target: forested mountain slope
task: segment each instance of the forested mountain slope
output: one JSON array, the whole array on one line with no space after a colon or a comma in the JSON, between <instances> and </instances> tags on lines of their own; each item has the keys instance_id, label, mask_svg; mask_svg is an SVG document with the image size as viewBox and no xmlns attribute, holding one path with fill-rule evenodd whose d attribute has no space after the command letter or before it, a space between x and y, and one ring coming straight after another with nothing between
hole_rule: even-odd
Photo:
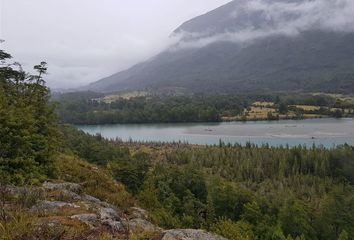
<instances>
[{"instance_id":1,"label":"forested mountain slope","mask_svg":"<svg viewBox=\"0 0 354 240\"><path fill-rule=\"evenodd\" d=\"M231 92L277 90L331 91L332 92L352 92L354 88L354 35L353 30L354 17L349 17L346 22L340 21L340 15L349 14L345 9L350 9L348 1L344 1L341 5L335 1L283 0L254 0L248 1L236 0L204 15L195 18L183 24L173 32L172 37L179 39L173 46L147 61L136 65L131 68L89 85L88 89L106 92L131 89L141 89L180 88L195 92Z\"/></svg>"}]
</instances>

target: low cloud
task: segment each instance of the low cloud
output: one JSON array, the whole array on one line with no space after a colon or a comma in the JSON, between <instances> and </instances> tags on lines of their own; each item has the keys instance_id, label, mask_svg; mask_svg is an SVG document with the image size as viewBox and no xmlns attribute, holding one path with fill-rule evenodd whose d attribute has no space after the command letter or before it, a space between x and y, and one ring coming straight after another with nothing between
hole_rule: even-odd
<instances>
[{"instance_id":1,"label":"low cloud","mask_svg":"<svg viewBox=\"0 0 354 240\"><path fill-rule=\"evenodd\" d=\"M304 31L313 30L344 32L354 32L354 0L290 0L286 1L282 0L250 0L246 1L240 0L235 0L235 9L224 19L227 24L223 29L218 29L215 33L215 29L208 29L203 32L181 32L179 37L181 41L170 49L175 50L189 48L197 48L204 47L214 42L225 41L237 43L248 43L254 40L275 35L295 36Z\"/></svg>"},{"instance_id":2,"label":"low cloud","mask_svg":"<svg viewBox=\"0 0 354 240\"><path fill-rule=\"evenodd\" d=\"M11 53L15 61L21 62L26 70L30 70L32 66L42 61L48 62L48 69L49 73L46 79L49 86L53 88L72 88L85 85L125 69L137 63L145 60L157 54L175 42L168 35L181 23L191 18L204 13L228 2L228 0L151 0L147 1L137 0L122 1L114 0L0 0L0 39L6 40L0 47Z\"/></svg>"}]
</instances>

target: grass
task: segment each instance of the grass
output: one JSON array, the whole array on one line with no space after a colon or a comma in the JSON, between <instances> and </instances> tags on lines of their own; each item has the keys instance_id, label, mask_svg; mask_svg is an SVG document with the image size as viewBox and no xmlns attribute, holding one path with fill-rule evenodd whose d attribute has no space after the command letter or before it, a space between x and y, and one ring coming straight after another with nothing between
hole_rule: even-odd
<instances>
[{"instance_id":1,"label":"grass","mask_svg":"<svg viewBox=\"0 0 354 240\"><path fill-rule=\"evenodd\" d=\"M148 92L142 91L133 91L129 92L121 93L113 95L109 95L105 96L102 100L107 103L111 103L121 98L129 100L129 99L137 97L144 97L148 95Z\"/></svg>"},{"instance_id":2,"label":"grass","mask_svg":"<svg viewBox=\"0 0 354 240\"><path fill-rule=\"evenodd\" d=\"M269 107L262 107L256 106L258 107L252 106L248 109L245 109L243 115L241 115L230 117L222 117L223 121L238 121L245 120L249 121L258 120L267 120L268 118L268 114L270 113L275 116L278 115L279 115L276 109Z\"/></svg>"},{"instance_id":3,"label":"grass","mask_svg":"<svg viewBox=\"0 0 354 240\"><path fill-rule=\"evenodd\" d=\"M20 208L10 212L9 210L7 213L7 219L2 219L0 222L0 239L2 240L23 239L24 236L33 234L35 231L35 226L38 221L38 219L37 218L26 213Z\"/></svg>"},{"instance_id":4,"label":"grass","mask_svg":"<svg viewBox=\"0 0 354 240\"><path fill-rule=\"evenodd\" d=\"M294 105L294 107L295 107L302 110L307 111L316 111L320 109L320 108L319 106L305 105Z\"/></svg>"},{"instance_id":5,"label":"grass","mask_svg":"<svg viewBox=\"0 0 354 240\"><path fill-rule=\"evenodd\" d=\"M259 101L257 101L253 103L252 106L257 107L273 107L276 105L272 102L268 102L262 101L263 102Z\"/></svg>"},{"instance_id":6,"label":"grass","mask_svg":"<svg viewBox=\"0 0 354 240\"><path fill-rule=\"evenodd\" d=\"M29 186L18 194L7 190L8 188L0 186L0 205L1 209L0 220L0 240L35 239L117 239L105 229L99 229L92 232L87 225L75 219L71 219L70 216L83 213L91 213L92 209L88 209L86 203L76 202L77 207L63 207L55 211L50 211L44 214L30 212L30 208L40 200L67 201L61 198L60 194L56 190L45 193L39 188ZM117 206L118 210L125 211L130 207L134 206L134 202L132 197L125 189L123 185L115 181L111 175L106 171L73 156L61 154L56 157L55 164L57 171L56 181L60 181L77 183L83 186L83 192ZM144 239L144 238L137 235L135 239Z\"/></svg>"},{"instance_id":7,"label":"grass","mask_svg":"<svg viewBox=\"0 0 354 240\"><path fill-rule=\"evenodd\" d=\"M247 116L251 119L267 119L269 113L275 114L277 113L276 109L267 107L251 107L251 109L250 110L246 112Z\"/></svg>"},{"instance_id":8,"label":"grass","mask_svg":"<svg viewBox=\"0 0 354 240\"><path fill-rule=\"evenodd\" d=\"M134 205L134 201L132 196L127 192L122 184L116 182L107 170L101 169L94 165L88 163L75 157L67 155L59 155L55 163L58 170L58 179L67 182L71 182L81 184L83 187L83 191L86 193L116 206L122 210L126 210Z\"/></svg>"}]
</instances>

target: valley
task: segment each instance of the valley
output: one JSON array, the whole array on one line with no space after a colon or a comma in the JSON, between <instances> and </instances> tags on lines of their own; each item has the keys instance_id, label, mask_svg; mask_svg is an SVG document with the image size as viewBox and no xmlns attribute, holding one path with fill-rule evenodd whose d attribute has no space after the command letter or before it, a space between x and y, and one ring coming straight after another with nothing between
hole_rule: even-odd
<instances>
[{"instance_id":1,"label":"valley","mask_svg":"<svg viewBox=\"0 0 354 240\"><path fill-rule=\"evenodd\" d=\"M354 2L350 0L235 0L229 2L216 0L93 1L28 1L0 0L0 32L0 240L354 240ZM10 41L3 43L3 31ZM49 60L37 63L42 58Z\"/></svg>"}]
</instances>

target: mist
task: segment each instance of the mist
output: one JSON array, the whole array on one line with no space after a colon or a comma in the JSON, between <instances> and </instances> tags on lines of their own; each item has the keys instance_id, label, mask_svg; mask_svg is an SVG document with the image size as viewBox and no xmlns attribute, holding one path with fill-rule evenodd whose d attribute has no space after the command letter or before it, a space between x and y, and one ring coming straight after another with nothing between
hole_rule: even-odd
<instances>
[{"instance_id":1,"label":"mist","mask_svg":"<svg viewBox=\"0 0 354 240\"><path fill-rule=\"evenodd\" d=\"M344 32L354 32L354 1L350 0L299 0L295 1L269 0L259 0L241 1L236 0L234 6L234 10L223 20L230 25L225 25L224 28L215 32L215 29L208 29L201 32L191 32L181 31L178 37L182 40L170 49L173 50L192 48L200 48L216 42L223 41L238 43L251 43L255 40L276 35L281 35L290 37L294 37L302 32L311 30Z\"/></svg>"},{"instance_id":2,"label":"mist","mask_svg":"<svg viewBox=\"0 0 354 240\"><path fill-rule=\"evenodd\" d=\"M47 83L51 88L73 88L85 85L127 68L156 54L175 43L175 39L169 37L173 30L185 21L211 10L230 1L228 0L151 0L147 1L133 0L128 1L118 0L33 0L29 1L19 0L0 0L0 38L6 41L0 47L12 54L14 60L22 63L26 70L30 70L32 66L42 61L48 62L49 73L46 77Z\"/></svg>"}]
</instances>

